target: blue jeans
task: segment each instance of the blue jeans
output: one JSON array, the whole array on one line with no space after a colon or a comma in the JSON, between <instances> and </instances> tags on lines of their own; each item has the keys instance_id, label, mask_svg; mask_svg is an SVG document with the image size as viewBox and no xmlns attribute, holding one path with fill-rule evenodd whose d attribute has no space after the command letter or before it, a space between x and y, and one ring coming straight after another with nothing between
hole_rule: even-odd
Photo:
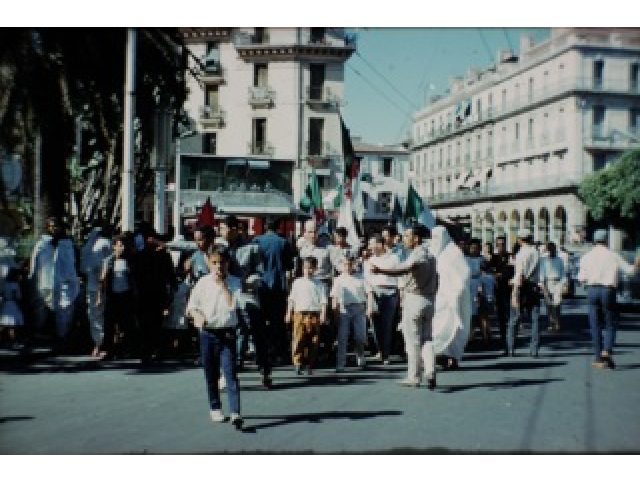
<instances>
[{"instance_id":1,"label":"blue jeans","mask_svg":"<svg viewBox=\"0 0 640 482\"><path fill-rule=\"evenodd\" d=\"M540 343L539 324L539 302L533 302L528 304L521 304L520 308L511 307L511 311L507 331L507 348L510 353L514 353L516 342L518 324L521 318L530 322L531 326L530 351L530 355L537 357Z\"/></svg>"},{"instance_id":2,"label":"blue jeans","mask_svg":"<svg viewBox=\"0 0 640 482\"><path fill-rule=\"evenodd\" d=\"M231 413L240 413L239 387L235 363L236 349L236 341L235 328L230 329L200 330L200 344L201 360L204 371L210 408L214 410L221 409L221 405L218 382L220 377L220 369L222 369L226 382L229 404Z\"/></svg>"},{"instance_id":3,"label":"blue jeans","mask_svg":"<svg viewBox=\"0 0 640 482\"><path fill-rule=\"evenodd\" d=\"M377 312L372 315L376 341L383 360L388 358L390 353L393 334L393 325L399 301L397 291L393 294L374 293L374 297L377 307Z\"/></svg>"},{"instance_id":4,"label":"blue jeans","mask_svg":"<svg viewBox=\"0 0 640 482\"><path fill-rule=\"evenodd\" d=\"M589 286L587 291L588 305L588 316L592 340L593 353L596 359L600 358L602 351L607 351L610 355L615 342L616 328L616 312L615 314L616 291L614 287L596 286ZM603 328L600 327L604 324Z\"/></svg>"},{"instance_id":5,"label":"blue jeans","mask_svg":"<svg viewBox=\"0 0 640 482\"><path fill-rule=\"evenodd\" d=\"M257 365L265 376L271 374L271 364L269 358L269 349L266 331L266 324L259 307L252 303L247 303L245 307L238 310L239 324L237 330L236 356L237 366L242 368L244 365L244 360L248 347L250 335L252 337L255 349Z\"/></svg>"}]
</instances>

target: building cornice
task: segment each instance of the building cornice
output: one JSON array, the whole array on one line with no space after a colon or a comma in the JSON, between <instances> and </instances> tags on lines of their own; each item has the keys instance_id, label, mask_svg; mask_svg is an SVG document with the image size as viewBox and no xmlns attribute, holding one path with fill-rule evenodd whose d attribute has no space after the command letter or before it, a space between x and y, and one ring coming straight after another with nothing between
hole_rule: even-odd
<instances>
[{"instance_id":1,"label":"building cornice","mask_svg":"<svg viewBox=\"0 0 640 482\"><path fill-rule=\"evenodd\" d=\"M236 48L240 58L247 61L258 60L283 61L300 60L326 60L345 61L354 53L356 49L354 45L341 46L303 45L237 45Z\"/></svg>"},{"instance_id":2,"label":"building cornice","mask_svg":"<svg viewBox=\"0 0 640 482\"><path fill-rule=\"evenodd\" d=\"M186 44L193 43L199 43L209 41L231 41L233 28L223 27L192 27L186 28L180 28L180 31Z\"/></svg>"}]
</instances>

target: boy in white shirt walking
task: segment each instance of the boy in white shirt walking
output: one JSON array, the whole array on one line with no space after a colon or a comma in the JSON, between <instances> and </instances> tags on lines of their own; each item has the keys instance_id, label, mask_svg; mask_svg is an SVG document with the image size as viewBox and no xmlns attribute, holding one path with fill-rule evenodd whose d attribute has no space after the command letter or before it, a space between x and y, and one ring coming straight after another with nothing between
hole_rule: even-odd
<instances>
[{"instance_id":1,"label":"boy in white shirt walking","mask_svg":"<svg viewBox=\"0 0 640 482\"><path fill-rule=\"evenodd\" d=\"M222 411L218 383L221 367L225 378L231 414L231 421L236 429L241 429L243 421L240 415L240 406L239 385L237 377L236 356L237 296L241 288L240 278L228 275L229 255L225 248L212 246L207 250L207 259L210 273L199 280L193 289L186 310L187 314L193 318L194 323L200 334L200 354L205 376L210 407L210 415L213 422L223 422L227 420Z\"/></svg>"},{"instance_id":2,"label":"boy in white shirt walking","mask_svg":"<svg viewBox=\"0 0 640 482\"><path fill-rule=\"evenodd\" d=\"M352 326L357 360L357 365L360 369L365 367L364 348L366 340L366 316L365 312L367 299L363 278L353 275L355 260L353 256L349 254L342 259L342 273L334 279L330 295L332 301L332 307L335 312L338 323L338 340L336 372L342 372L346 364L346 353L350 328Z\"/></svg>"},{"instance_id":3,"label":"boy in white shirt walking","mask_svg":"<svg viewBox=\"0 0 640 482\"><path fill-rule=\"evenodd\" d=\"M285 319L287 325L293 323L292 357L297 375L301 375L303 363L307 365L307 374L311 375L316 360L319 344L319 338L320 324L326 323L326 316L327 294L324 284L320 281L313 278L317 265L317 258L310 256L303 259L302 277L295 279L292 285L288 301L287 313Z\"/></svg>"}]
</instances>

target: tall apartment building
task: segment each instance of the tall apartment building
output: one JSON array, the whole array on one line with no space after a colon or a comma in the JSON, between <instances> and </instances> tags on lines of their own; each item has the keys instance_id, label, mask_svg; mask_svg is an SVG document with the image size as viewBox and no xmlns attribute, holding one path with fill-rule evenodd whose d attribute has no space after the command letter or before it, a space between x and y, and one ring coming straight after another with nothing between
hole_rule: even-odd
<instances>
[{"instance_id":1,"label":"tall apartment building","mask_svg":"<svg viewBox=\"0 0 640 482\"><path fill-rule=\"evenodd\" d=\"M473 236L492 242L498 234L507 234L509 246L513 243L518 229L527 227L537 241L551 240L562 243L580 240L593 228L584 204L576 196L578 186L585 175L599 169L628 149L640 147L640 29L606 28L552 28L550 38L536 45L530 37L522 36L518 57L508 50L498 52L495 66L484 70L469 69L464 76L452 78L447 96L431 98L431 104L415 114L413 119L409 175L416 188L437 215L467 224Z\"/></svg>"},{"instance_id":2,"label":"tall apartment building","mask_svg":"<svg viewBox=\"0 0 640 482\"><path fill-rule=\"evenodd\" d=\"M185 152L217 155L210 162L219 162L219 157L254 158L266 159L273 166L282 160L293 164L290 185L293 205L297 206L307 182L307 175L312 167L319 176L320 187L326 191L336 187L343 164L339 111L344 95L344 63L355 50L355 41L341 28L257 28L184 28L183 34L188 48L193 55L189 62L190 70L196 74L189 76L188 87L190 92L185 108L199 135L183 140L181 150ZM182 181L183 189L204 191L201 186L187 185ZM215 205L215 196L210 192Z\"/></svg>"}]
</instances>

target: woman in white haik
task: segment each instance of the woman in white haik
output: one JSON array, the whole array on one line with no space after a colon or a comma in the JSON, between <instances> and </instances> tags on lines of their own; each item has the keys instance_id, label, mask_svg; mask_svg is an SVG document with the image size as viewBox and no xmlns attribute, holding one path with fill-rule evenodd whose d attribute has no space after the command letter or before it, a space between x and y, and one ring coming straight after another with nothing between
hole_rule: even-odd
<instances>
[{"instance_id":1,"label":"woman in white haik","mask_svg":"<svg viewBox=\"0 0 640 482\"><path fill-rule=\"evenodd\" d=\"M433 321L433 342L436 355L445 355L448 359L446 368L456 368L462 356L470 334L471 316L472 312L470 286L470 269L464 255L457 245L451 241L451 237L443 226L437 226L431 231L430 251L437 259L436 265L438 276L438 288L435 300L435 311Z\"/></svg>"}]
</instances>

